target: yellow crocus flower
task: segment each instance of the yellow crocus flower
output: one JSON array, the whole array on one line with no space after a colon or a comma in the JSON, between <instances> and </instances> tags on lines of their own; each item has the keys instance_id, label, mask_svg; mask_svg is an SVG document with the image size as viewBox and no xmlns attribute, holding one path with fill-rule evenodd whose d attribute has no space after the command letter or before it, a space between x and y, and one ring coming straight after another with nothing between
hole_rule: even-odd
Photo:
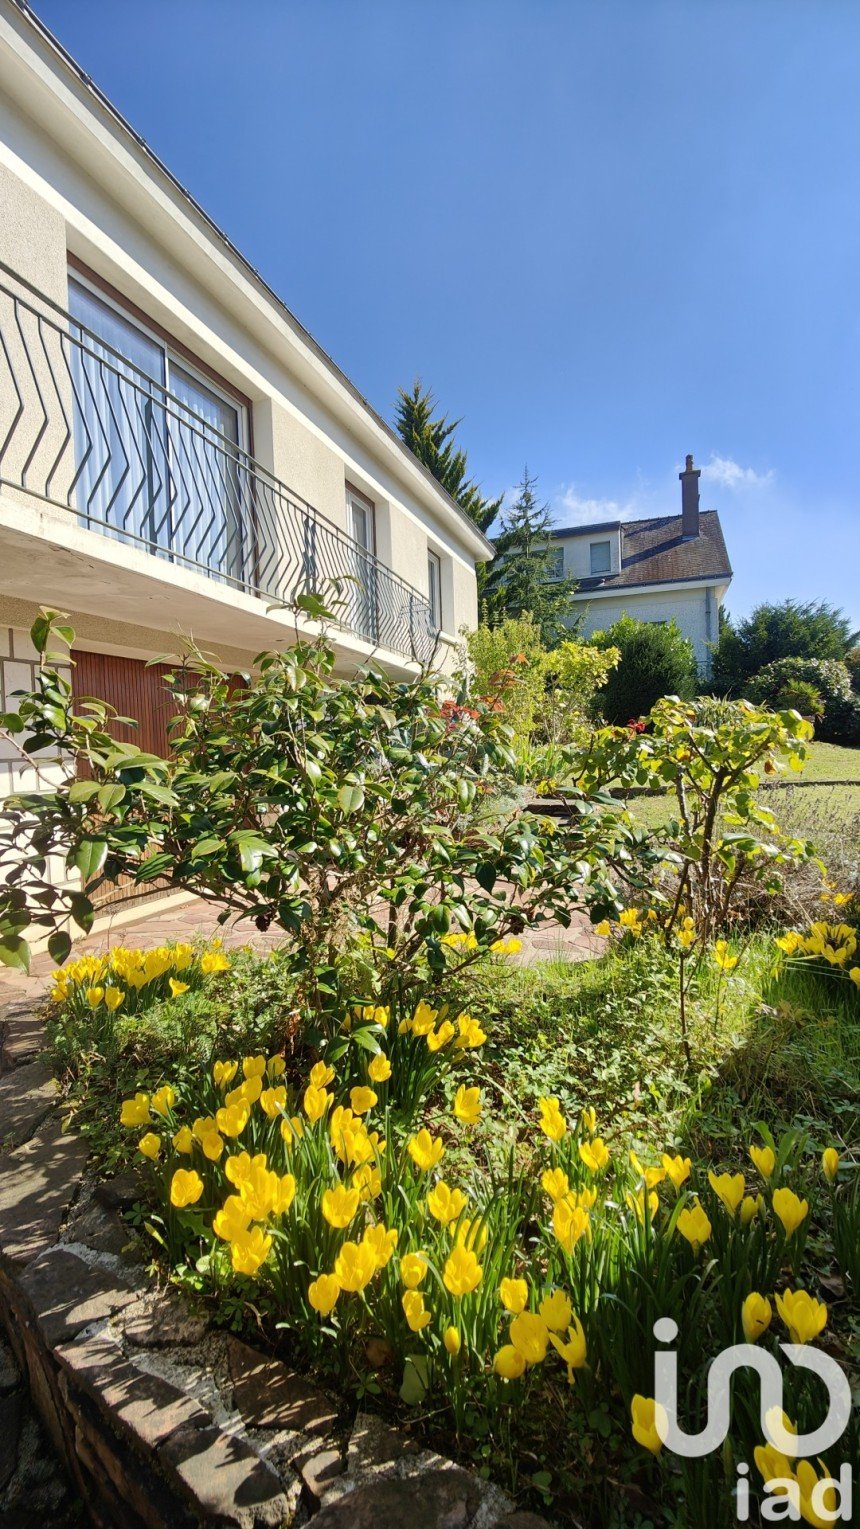
<instances>
[{"instance_id":1,"label":"yellow crocus flower","mask_svg":"<svg viewBox=\"0 0 860 1529\"><path fill-rule=\"evenodd\" d=\"M557 1143L562 1140L567 1131L567 1124L561 1109L560 1102L556 1097L542 1097L537 1101L540 1112L540 1129L551 1141Z\"/></svg>"},{"instance_id":2,"label":"yellow crocus flower","mask_svg":"<svg viewBox=\"0 0 860 1529\"><path fill-rule=\"evenodd\" d=\"M711 1188L730 1216L735 1216L744 1196L745 1186L744 1176L740 1173L733 1175L726 1173L718 1175L709 1170L708 1179Z\"/></svg>"},{"instance_id":3,"label":"yellow crocus flower","mask_svg":"<svg viewBox=\"0 0 860 1529\"><path fill-rule=\"evenodd\" d=\"M412 1332L419 1332L429 1324L432 1319L431 1313L425 1309L422 1293L416 1289L407 1289L401 1298L401 1302L408 1325Z\"/></svg>"},{"instance_id":4,"label":"yellow crocus flower","mask_svg":"<svg viewBox=\"0 0 860 1529\"><path fill-rule=\"evenodd\" d=\"M203 1181L195 1170L177 1169L173 1174L170 1187L170 1203L177 1208L184 1208L198 1202L203 1192Z\"/></svg>"},{"instance_id":5,"label":"yellow crocus flower","mask_svg":"<svg viewBox=\"0 0 860 1529\"><path fill-rule=\"evenodd\" d=\"M368 1075L371 1082L379 1084L385 1082L391 1077L392 1069L390 1059L381 1053L372 1059L368 1067Z\"/></svg>"},{"instance_id":6,"label":"yellow crocus flower","mask_svg":"<svg viewBox=\"0 0 860 1529\"><path fill-rule=\"evenodd\" d=\"M427 1195L427 1207L433 1217L444 1225L458 1219L467 1203L467 1196L458 1188L452 1189L441 1179Z\"/></svg>"},{"instance_id":7,"label":"yellow crocus flower","mask_svg":"<svg viewBox=\"0 0 860 1529\"><path fill-rule=\"evenodd\" d=\"M570 1325L573 1317L572 1305L568 1296L564 1291L556 1289L541 1300L539 1307L539 1313L550 1331L561 1332Z\"/></svg>"},{"instance_id":8,"label":"yellow crocus flower","mask_svg":"<svg viewBox=\"0 0 860 1529\"><path fill-rule=\"evenodd\" d=\"M311 1282L308 1288L308 1297L311 1307L320 1315L324 1317L328 1316L334 1307L340 1294L341 1288L335 1275L323 1273L315 1280Z\"/></svg>"},{"instance_id":9,"label":"yellow crocus flower","mask_svg":"<svg viewBox=\"0 0 860 1529\"><path fill-rule=\"evenodd\" d=\"M366 1244L348 1241L343 1244L336 1257L334 1273L343 1291L355 1293L363 1289L376 1272L377 1266L373 1249Z\"/></svg>"},{"instance_id":10,"label":"yellow crocus flower","mask_svg":"<svg viewBox=\"0 0 860 1529\"><path fill-rule=\"evenodd\" d=\"M678 1232L689 1242L694 1252L698 1251L710 1237L712 1232L712 1225L700 1202L696 1201L692 1207L685 1207L681 1210L676 1224Z\"/></svg>"},{"instance_id":11,"label":"yellow crocus flower","mask_svg":"<svg viewBox=\"0 0 860 1529\"><path fill-rule=\"evenodd\" d=\"M520 1378L526 1369L526 1362L522 1354L511 1344L501 1346L494 1357L493 1366L494 1372L502 1378L509 1381Z\"/></svg>"},{"instance_id":12,"label":"yellow crocus flower","mask_svg":"<svg viewBox=\"0 0 860 1529\"><path fill-rule=\"evenodd\" d=\"M567 1377L570 1384L574 1383L574 1373L576 1369L584 1367L587 1361L587 1347L584 1332L579 1318L575 1314L567 1328L567 1337L566 1341L556 1335L555 1331L550 1331L549 1340L567 1366Z\"/></svg>"},{"instance_id":13,"label":"yellow crocus flower","mask_svg":"<svg viewBox=\"0 0 860 1529\"><path fill-rule=\"evenodd\" d=\"M402 1281L407 1288L412 1289L420 1285L426 1275L428 1267L427 1260L417 1253L407 1253L400 1259L400 1272Z\"/></svg>"},{"instance_id":14,"label":"yellow crocus flower","mask_svg":"<svg viewBox=\"0 0 860 1529\"><path fill-rule=\"evenodd\" d=\"M470 1125L476 1123L481 1113L481 1092L479 1087L469 1087L460 1084L455 1097L453 1111L455 1118L462 1123Z\"/></svg>"},{"instance_id":15,"label":"yellow crocus flower","mask_svg":"<svg viewBox=\"0 0 860 1529\"><path fill-rule=\"evenodd\" d=\"M770 1179L776 1165L776 1156L774 1152L769 1146L759 1147L753 1143L749 1148L749 1152L751 1159L763 1178Z\"/></svg>"},{"instance_id":16,"label":"yellow crocus flower","mask_svg":"<svg viewBox=\"0 0 860 1529\"><path fill-rule=\"evenodd\" d=\"M608 1164L610 1157L609 1151L600 1137L595 1137L589 1142L580 1142L578 1148L579 1156L590 1172L595 1173L601 1172Z\"/></svg>"},{"instance_id":17,"label":"yellow crocus flower","mask_svg":"<svg viewBox=\"0 0 860 1529\"><path fill-rule=\"evenodd\" d=\"M443 1270L443 1282L446 1288L452 1295L459 1297L471 1293L481 1281L483 1270L474 1252L458 1244L454 1248L446 1260Z\"/></svg>"},{"instance_id":18,"label":"yellow crocus flower","mask_svg":"<svg viewBox=\"0 0 860 1529\"><path fill-rule=\"evenodd\" d=\"M422 1128L407 1144L408 1153L420 1171L428 1171L439 1163L444 1153L444 1144L440 1137L433 1138L426 1128Z\"/></svg>"},{"instance_id":19,"label":"yellow crocus flower","mask_svg":"<svg viewBox=\"0 0 860 1529\"><path fill-rule=\"evenodd\" d=\"M827 1147L822 1154L821 1164L823 1173L829 1183L833 1183L837 1177L840 1164L840 1157L838 1151L833 1147Z\"/></svg>"},{"instance_id":20,"label":"yellow crocus flower","mask_svg":"<svg viewBox=\"0 0 860 1529\"><path fill-rule=\"evenodd\" d=\"M348 1189L342 1184L324 1191L321 1204L322 1212L325 1219L331 1226L341 1229L346 1228L354 1218L359 1207L360 1199L358 1190Z\"/></svg>"},{"instance_id":21,"label":"yellow crocus flower","mask_svg":"<svg viewBox=\"0 0 860 1529\"><path fill-rule=\"evenodd\" d=\"M545 1359L549 1342L549 1328L542 1315L524 1311L512 1319L509 1332L511 1343L528 1365L533 1365L541 1362Z\"/></svg>"},{"instance_id":22,"label":"yellow crocus flower","mask_svg":"<svg viewBox=\"0 0 860 1529\"><path fill-rule=\"evenodd\" d=\"M161 1139L156 1133L148 1132L140 1140L138 1144L138 1150L146 1157L154 1161L158 1158L161 1150Z\"/></svg>"},{"instance_id":23,"label":"yellow crocus flower","mask_svg":"<svg viewBox=\"0 0 860 1529\"><path fill-rule=\"evenodd\" d=\"M631 1405L632 1433L635 1441L652 1454L657 1455L663 1447L662 1433L668 1431L668 1420L664 1408L652 1398L647 1398L637 1393L633 1398Z\"/></svg>"},{"instance_id":24,"label":"yellow crocus flower","mask_svg":"<svg viewBox=\"0 0 860 1529\"><path fill-rule=\"evenodd\" d=\"M758 1292L752 1292L745 1299L742 1306L742 1324L745 1338L748 1343L755 1343L769 1327L772 1319L772 1310L769 1300Z\"/></svg>"},{"instance_id":25,"label":"yellow crocus flower","mask_svg":"<svg viewBox=\"0 0 860 1529\"><path fill-rule=\"evenodd\" d=\"M803 1290L792 1291L788 1288L782 1295L776 1294L775 1299L778 1312L789 1332L792 1342L802 1344L819 1335L826 1325L828 1316L828 1309L825 1304L816 1300Z\"/></svg>"},{"instance_id":26,"label":"yellow crocus flower","mask_svg":"<svg viewBox=\"0 0 860 1529\"><path fill-rule=\"evenodd\" d=\"M690 1176L692 1166L690 1157L684 1158L679 1155L671 1156L663 1153L661 1161L666 1174L678 1192Z\"/></svg>"},{"instance_id":27,"label":"yellow crocus flower","mask_svg":"<svg viewBox=\"0 0 860 1529\"><path fill-rule=\"evenodd\" d=\"M793 1191L786 1187L782 1187L774 1192L772 1199L772 1205L775 1214L782 1224L788 1238L792 1237L806 1217L809 1209L808 1202L804 1199L800 1199Z\"/></svg>"},{"instance_id":28,"label":"yellow crocus flower","mask_svg":"<svg viewBox=\"0 0 860 1529\"><path fill-rule=\"evenodd\" d=\"M528 1287L526 1279L507 1277L501 1280L498 1287L500 1300L505 1309L512 1314L516 1315L524 1311L528 1301Z\"/></svg>"}]
</instances>

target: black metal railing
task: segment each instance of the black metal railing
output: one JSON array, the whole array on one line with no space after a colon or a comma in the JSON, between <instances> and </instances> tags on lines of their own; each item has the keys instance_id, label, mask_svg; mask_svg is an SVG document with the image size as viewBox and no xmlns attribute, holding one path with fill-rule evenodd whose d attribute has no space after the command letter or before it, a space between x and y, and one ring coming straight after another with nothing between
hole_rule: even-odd
<instances>
[{"instance_id":1,"label":"black metal railing","mask_svg":"<svg viewBox=\"0 0 860 1529\"><path fill-rule=\"evenodd\" d=\"M303 501L210 422L1 262L0 307L0 482L73 512L83 525L276 604L290 606L301 593L316 593L335 610L338 622L372 644L425 664L431 661L439 637L429 600L321 513Z\"/></svg>"}]
</instances>

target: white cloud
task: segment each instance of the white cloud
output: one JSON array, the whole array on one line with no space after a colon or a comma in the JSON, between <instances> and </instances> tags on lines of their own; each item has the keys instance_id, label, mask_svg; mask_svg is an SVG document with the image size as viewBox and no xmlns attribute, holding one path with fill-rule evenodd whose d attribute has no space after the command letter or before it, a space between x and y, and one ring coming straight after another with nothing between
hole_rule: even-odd
<instances>
[{"instance_id":1,"label":"white cloud","mask_svg":"<svg viewBox=\"0 0 860 1529\"><path fill-rule=\"evenodd\" d=\"M772 469L761 474L751 467L743 467L732 459L712 454L710 461L702 469L702 479L730 491L745 489L760 490L768 487L774 482L775 474Z\"/></svg>"},{"instance_id":2,"label":"white cloud","mask_svg":"<svg viewBox=\"0 0 860 1529\"><path fill-rule=\"evenodd\" d=\"M649 513L640 495L635 494L623 501L608 498L586 497L577 492L576 486L571 484L560 488L551 498L551 507L555 521L566 526L581 525L617 520L625 520Z\"/></svg>"}]
</instances>

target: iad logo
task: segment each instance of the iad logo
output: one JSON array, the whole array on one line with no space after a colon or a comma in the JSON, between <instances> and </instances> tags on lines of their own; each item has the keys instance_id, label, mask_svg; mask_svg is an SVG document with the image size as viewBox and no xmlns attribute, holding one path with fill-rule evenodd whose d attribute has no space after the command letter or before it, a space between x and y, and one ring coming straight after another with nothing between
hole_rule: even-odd
<instances>
[{"instance_id":1,"label":"iad logo","mask_svg":"<svg viewBox=\"0 0 860 1529\"><path fill-rule=\"evenodd\" d=\"M688 1434L678 1425L678 1389L677 1354L671 1349L655 1352L655 1431L671 1451L691 1460L719 1450L727 1436L730 1423L730 1381L737 1369L752 1368L759 1376L759 1411L763 1437L786 1458L813 1457L831 1448L843 1434L850 1418L851 1394L847 1377L831 1357L806 1345L781 1343L780 1350L791 1363L817 1374L828 1393L828 1409L822 1425L807 1434L790 1434L783 1425L783 1384L781 1368L772 1354L752 1344L731 1345L714 1359L708 1371L708 1410L706 1426L696 1434ZM822 1522L851 1521L851 1471L845 1464L838 1481L827 1477L811 1486L811 1506ZM801 1520L801 1489L794 1476L774 1479L765 1483L768 1498L761 1507L765 1520ZM678 1334L677 1324L669 1318L657 1320L653 1328L655 1339L664 1344L673 1344ZM738 1481L738 1517L744 1522L749 1512L749 1486L745 1478ZM739 1467L739 1475L746 1477L747 1467Z\"/></svg>"}]
</instances>

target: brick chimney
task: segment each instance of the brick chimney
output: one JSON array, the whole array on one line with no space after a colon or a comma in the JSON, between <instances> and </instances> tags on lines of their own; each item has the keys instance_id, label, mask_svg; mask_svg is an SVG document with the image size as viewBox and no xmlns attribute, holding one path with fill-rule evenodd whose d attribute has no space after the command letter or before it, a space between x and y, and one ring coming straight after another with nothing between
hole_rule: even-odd
<instances>
[{"instance_id":1,"label":"brick chimney","mask_svg":"<svg viewBox=\"0 0 860 1529\"><path fill-rule=\"evenodd\" d=\"M699 516L699 480L702 470L693 468L693 455L687 454L685 470L679 474L682 487L682 536L684 540L698 537L700 533Z\"/></svg>"}]
</instances>

